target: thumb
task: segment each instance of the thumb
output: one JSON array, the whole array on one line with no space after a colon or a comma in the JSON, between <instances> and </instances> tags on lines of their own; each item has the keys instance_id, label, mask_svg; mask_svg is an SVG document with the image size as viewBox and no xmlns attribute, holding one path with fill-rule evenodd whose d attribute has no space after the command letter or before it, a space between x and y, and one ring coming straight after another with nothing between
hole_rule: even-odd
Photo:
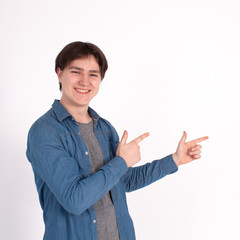
<instances>
[{"instance_id":1,"label":"thumb","mask_svg":"<svg viewBox=\"0 0 240 240\"><path fill-rule=\"evenodd\" d=\"M126 144L128 136L128 132L125 130L121 139L120 143L118 143L123 145Z\"/></svg>"},{"instance_id":2,"label":"thumb","mask_svg":"<svg viewBox=\"0 0 240 240\"><path fill-rule=\"evenodd\" d=\"M183 135L180 141L181 143L185 143L187 136L187 134L184 130Z\"/></svg>"}]
</instances>

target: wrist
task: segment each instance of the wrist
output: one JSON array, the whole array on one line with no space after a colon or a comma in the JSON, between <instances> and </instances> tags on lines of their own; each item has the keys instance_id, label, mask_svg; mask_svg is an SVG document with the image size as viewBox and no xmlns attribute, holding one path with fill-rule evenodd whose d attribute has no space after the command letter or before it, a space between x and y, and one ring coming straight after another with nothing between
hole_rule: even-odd
<instances>
[{"instance_id":1,"label":"wrist","mask_svg":"<svg viewBox=\"0 0 240 240\"><path fill-rule=\"evenodd\" d=\"M178 157L176 153L174 153L173 152L172 157L176 165L179 166L180 164L179 158Z\"/></svg>"}]
</instances>

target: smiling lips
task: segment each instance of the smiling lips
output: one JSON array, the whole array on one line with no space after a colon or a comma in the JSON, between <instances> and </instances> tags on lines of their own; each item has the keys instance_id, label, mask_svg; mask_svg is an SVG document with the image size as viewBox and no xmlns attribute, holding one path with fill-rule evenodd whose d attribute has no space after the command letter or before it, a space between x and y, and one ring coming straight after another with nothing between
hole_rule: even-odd
<instances>
[{"instance_id":1,"label":"smiling lips","mask_svg":"<svg viewBox=\"0 0 240 240\"><path fill-rule=\"evenodd\" d=\"M90 91L91 90L81 89L77 89L75 88L76 91L80 93L89 93Z\"/></svg>"}]
</instances>

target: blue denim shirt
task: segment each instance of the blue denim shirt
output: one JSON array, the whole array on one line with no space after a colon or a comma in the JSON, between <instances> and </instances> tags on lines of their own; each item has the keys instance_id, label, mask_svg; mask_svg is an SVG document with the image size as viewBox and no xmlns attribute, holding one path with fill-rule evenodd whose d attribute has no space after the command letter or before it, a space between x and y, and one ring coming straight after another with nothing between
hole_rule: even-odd
<instances>
[{"instance_id":1,"label":"blue denim shirt","mask_svg":"<svg viewBox=\"0 0 240 240\"><path fill-rule=\"evenodd\" d=\"M89 114L94 119L95 125L95 133L101 147L103 153L105 164L102 168L92 175L90 173L90 161L87 147L83 140L79 134L79 128L75 120L71 115L61 104L58 100L55 100L52 108L35 122L32 126L28 134L27 155L33 169L41 206L43 210L43 215L45 226L44 240L97 240L97 225L95 211L93 205L110 190L113 201L121 240L134 240L135 238L133 223L129 214L126 199L125 193L144 187L161 178L178 170L177 166L170 155L160 160L157 160L139 167L128 168L123 158L115 155L118 146L119 140L117 133L111 124L100 116L89 107Z\"/></svg>"}]
</instances>

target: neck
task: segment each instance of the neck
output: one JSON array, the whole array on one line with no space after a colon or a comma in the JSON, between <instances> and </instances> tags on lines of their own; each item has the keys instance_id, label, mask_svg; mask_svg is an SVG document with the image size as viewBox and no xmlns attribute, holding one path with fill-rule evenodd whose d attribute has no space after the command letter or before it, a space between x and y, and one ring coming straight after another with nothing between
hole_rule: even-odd
<instances>
[{"instance_id":1,"label":"neck","mask_svg":"<svg viewBox=\"0 0 240 240\"><path fill-rule=\"evenodd\" d=\"M65 108L74 118L77 122L84 123L89 123L91 120L91 118L88 112L88 105L79 107L80 106L73 107L75 106L71 106L67 104L61 99L60 102Z\"/></svg>"}]
</instances>

